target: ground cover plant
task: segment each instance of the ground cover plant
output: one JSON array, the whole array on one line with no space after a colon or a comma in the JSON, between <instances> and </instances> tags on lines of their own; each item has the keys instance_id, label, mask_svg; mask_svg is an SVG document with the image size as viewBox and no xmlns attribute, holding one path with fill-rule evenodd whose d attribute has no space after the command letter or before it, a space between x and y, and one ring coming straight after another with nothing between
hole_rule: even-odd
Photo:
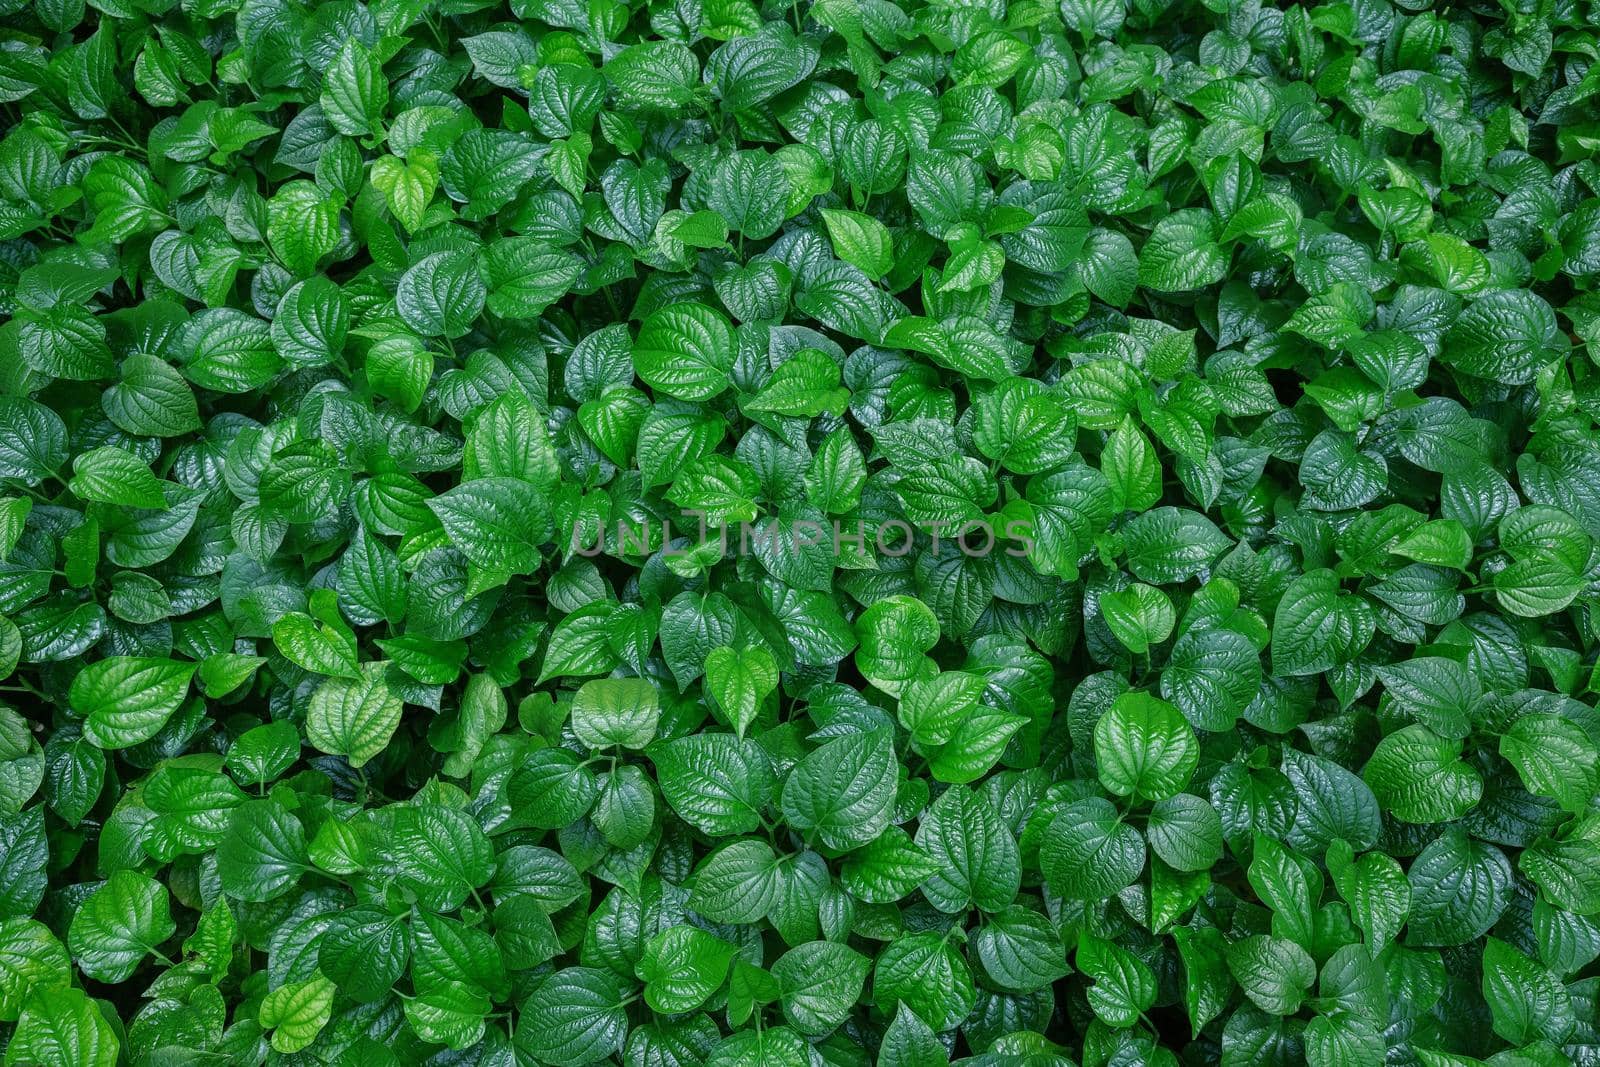
<instances>
[{"instance_id":1,"label":"ground cover plant","mask_svg":"<svg viewBox=\"0 0 1600 1067\"><path fill-rule=\"evenodd\" d=\"M14 1067L244 1064L811 1067L1592 1064L1600 1061L1600 719L1595 712L1600 516L1598 16L1572 0L1266 6L1253 0L676 0L0 0L0 1060Z\"/></svg>"}]
</instances>

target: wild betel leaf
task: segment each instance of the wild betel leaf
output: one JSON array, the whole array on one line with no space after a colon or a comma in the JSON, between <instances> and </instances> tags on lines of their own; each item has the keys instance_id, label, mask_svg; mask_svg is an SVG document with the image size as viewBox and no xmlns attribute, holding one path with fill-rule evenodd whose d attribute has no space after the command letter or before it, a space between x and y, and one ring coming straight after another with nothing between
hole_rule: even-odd
<instances>
[{"instance_id":1,"label":"wild betel leaf","mask_svg":"<svg viewBox=\"0 0 1600 1067\"><path fill-rule=\"evenodd\" d=\"M276 1064L690 1067L1442 1067L1589 1064L1600 1059L1600 245L1600 21L1584 3L1286 3L1279 0L878 0L161 2L0 0L0 1059L8 1067Z\"/></svg>"}]
</instances>

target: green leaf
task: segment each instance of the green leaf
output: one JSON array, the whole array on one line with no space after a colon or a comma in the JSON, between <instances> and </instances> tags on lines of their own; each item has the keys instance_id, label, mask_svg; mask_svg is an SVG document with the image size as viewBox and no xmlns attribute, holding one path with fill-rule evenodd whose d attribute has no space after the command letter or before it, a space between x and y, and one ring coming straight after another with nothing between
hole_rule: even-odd
<instances>
[{"instance_id":1,"label":"green leaf","mask_svg":"<svg viewBox=\"0 0 1600 1067\"><path fill-rule=\"evenodd\" d=\"M104 982L122 982L132 975L142 961L176 933L177 927L172 917L166 887L149 876L130 869L116 872L80 904L71 921L68 943L74 962L88 976Z\"/></svg>"},{"instance_id":2,"label":"green leaf","mask_svg":"<svg viewBox=\"0 0 1600 1067\"><path fill-rule=\"evenodd\" d=\"M1123 530L1128 569L1141 581L1154 584L1165 584L1186 580L1211 564L1231 543L1210 520L1192 511L1171 507L1164 507L1138 515Z\"/></svg>"},{"instance_id":3,"label":"green leaf","mask_svg":"<svg viewBox=\"0 0 1600 1067\"><path fill-rule=\"evenodd\" d=\"M902 1002L884 1033L879 1052L879 1064L883 1067L939 1067L948 1063L949 1054L933 1030Z\"/></svg>"},{"instance_id":4,"label":"green leaf","mask_svg":"<svg viewBox=\"0 0 1600 1067\"><path fill-rule=\"evenodd\" d=\"M536 487L519 479L506 477L488 477L471 480L427 502L453 544L483 576L484 588L503 583L509 575L533 573L542 563L542 547L551 534L550 508L543 495Z\"/></svg>"},{"instance_id":5,"label":"green leaf","mask_svg":"<svg viewBox=\"0 0 1600 1067\"><path fill-rule=\"evenodd\" d=\"M882 729L866 733L855 733L830 740L805 756L790 773L782 789L781 807L791 826L800 831L809 833L827 847L842 850L861 845L878 836L890 824L896 792L895 754L890 732Z\"/></svg>"},{"instance_id":6,"label":"green leaf","mask_svg":"<svg viewBox=\"0 0 1600 1067\"><path fill-rule=\"evenodd\" d=\"M545 1062L558 1060L578 1067L604 1059L621 1049L629 1024L623 1004L628 997L617 975L590 967L572 967L552 974L539 984L525 1004L516 1031L517 1047Z\"/></svg>"},{"instance_id":7,"label":"green leaf","mask_svg":"<svg viewBox=\"0 0 1600 1067\"><path fill-rule=\"evenodd\" d=\"M1600 819L1588 816L1572 824L1559 836L1544 836L1537 839L1519 856L1519 865L1547 899L1561 907L1581 915L1590 915L1600 912L1600 879L1594 861L1600 857Z\"/></svg>"},{"instance_id":8,"label":"green leaf","mask_svg":"<svg viewBox=\"0 0 1600 1067\"><path fill-rule=\"evenodd\" d=\"M1145 831L1149 846L1162 861L1175 870L1185 872L1209 870L1221 859L1224 842L1221 821L1214 807L1203 799L1187 793L1179 793L1156 802L1151 809Z\"/></svg>"},{"instance_id":9,"label":"green leaf","mask_svg":"<svg viewBox=\"0 0 1600 1067\"><path fill-rule=\"evenodd\" d=\"M329 678L312 693L305 723L307 741L320 751L346 757L353 768L359 768L382 752L400 723L403 707L401 697L390 688L388 663L369 662L361 665L357 678Z\"/></svg>"},{"instance_id":10,"label":"green leaf","mask_svg":"<svg viewBox=\"0 0 1600 1067\"><path fill-rule=\"evenodd\" d=\"M1102 596L1100 607L1109 628L1129 651L1138 654L1147 653L1151 647L1164 641L1171 633L1176 621L1176 614L1170 599L1157 588L1136 582L1127 588Z\"/></svg>"},{"instance_id":11,"label":"green leaf","mask_svg":"<svg viewBox=\"0 0 1600 1067\"><path fill-rule=\"evenodd\" d=\"M1448 831L1424 848L1407 869L1412 901L1407 939L1419 945L1463 945L1483 935L1499 918L1509 903L1513 876L1511 865L1497 847L1474 841L1458 830Z\"/></svg>"},{"instance_id":12,"label":"green leaf","mask_svg":"<svg viewBox=\"0 0 1600 1067\"><path fill-rule=\"evenodd\" d=\"M218 846L226 831L230 812L244 800L244 796L226 776L209 770L168 765L158 768L146 782L144 801L154 816L146 825L145 849L156 858L164 861L185 853L205 853Z\"/></svg>"},{"instance_id":13,"label":"green leaf","mask_svg":"<svg viewBox=\"0 0 1600 1067\"><path fill-rule=\"evenodd\" d=\"M1399 863L1384 853L1371 852L1356 860L1347 842L1329 849L1328 862L1334 884L1349 906L1352 919L1365 933L1369 947L1376 950L1395 938L1411 910L1412 889Z\"/></svg>"},{"instance_id":14,"label":"green leaf","mask_svg":"<svg viewBox=\"0 0 1600 1067\"><path fill-rule=\"evenodd\" d=\"M393 834L399 882L416 896L423 908L443 912L460 907L475 890L489 881L493 873L493 853L486 836L476 822L462 811L437 804L421 802L395 812Z\"/></svg>"},{"instance_id":15,"label":"green leaf","mask_svg":"<svg viewBox=\"0 0 1600 1067\"><path fill-rule=\"evenodd\" d=\"M756 719L764 702L778 685L778 672L771 655L761 648L753 648L737 651L725 645L710 650L705 662L706 686L741 739Z\"/></svg>"},{"instance_id":16,"label":"green leaf","mask_svg":"<svg viewBox=\"0 0 1600 1067\"><path fill-rule=\"evenodd\" d=\"M653 388L669 396L684 400L702 401L715 396L727 388L734 355L732 331L726 318L710 307L697 303L684 303L660 309L646 319L633 346L633 361L639 377Z\"/></svg>"},{"instance_id":17,"label":"green leaf","mask_svg":"<svg viewBox=\"0 0 1600 1067\"><path fill-rule=\"evenodd\" d=\"M297 817L275 800L253 800L235 807L217 852L217 870L224 891L237 899L254 902L271 900L288 891L310 866L305 829Z\"/></svg>"},{"instance_id":18,"label":"green leaf","mask_svg":"<svg viewBox=\"0 0 1600 1067\"><path fill-rule=\"evenodd\" d=\"M844 866L841 880L846 890L853 896L868 903L882 904L893 903L911 894L926 880L941 870L940 864L926 850L919 846L902 830L891 828L882 835L851 853Z\"/></svg>"},{"instance_id":19,"label":"green leaf","mask_svg":"<svg viewBox=\"0 0 1600 1067\"><path fill-rule=\"evenodd\" d=\"M661 712L658 692L652 684L641 679L603 679L584 683L574 698L571 715L572 730L579 740L594 750L617 746L636 749L644 748L655 737Z\"/></svg>"},{"instance_id":20,"label":"green leaf","mask_svg":"<svg viewBox=\"0 0 1600 1067\"><path fill-rule=\"evenodd\" d=\"M50 851L45 829L44 808L35 805L18 817L9 817L0 822L0 918L28 917L33 914L43 897L48 883L45 870L50 860Z\"/></svg>"},{"instance_id":21,"label":"green leaf","mask_svg":"<svg viewBox=\"0 0 1600 1067\"><path fill-rule=\"evenodd\" d=\"M1122 822L1115 808L1104 799L1090 798L1063 807L1048 824L1040 850L1040 862L1047 884L1056 892L1069 899L1094 901L1108 898L1134 882L1144 868L1146 857L1145 843L1138 830Z\"/></svg>"},{"instance_id":22,"label":"green leaf","mask_svg":"<svg viewBox=\"0 0 1600 1067\"><path fill-rule=\"evenodd\" d=\"M1283 594L1273 618L1271 647L1273 669L1282 674L1301 675L1321 673L1347 662L1362 651L1372 639L1376 624L1372 608L1358 597L1341 591L1336 574L1328 570L1316 570L1297 578Z\"/></svg>"},{"instance_id":23,"label":"green leaf","mask_svg":"<svg viewBox=\"0 0 1600 1067\"><path fill-rule=\"evenodd\" d=\"M1404 663L1379 668L1378 675L1395 705L1423 725L1442 737L1463 738L1469 735L1473 708L1481 693L1480 687L1463 666L1454 661L1437 657L1421 657Z\"/></svg>"},{"instance_id":24,"label":"green leaf","mask_svg":"<svg viewBox=\"0 0 1600 1067\"><path fill-rule=\"evenodd\" d=\"M1154 449L1147 438L1136 428L1132 418L1126 418L1107 440L1101 459L1101 468L1123 509L1141 511L1155 504L1160 499L1161 467Z\"/></svg>"},{"instance_id":25,"label":"green leaf","mask_svg":"<svg viewBox=\"0 0 1600 1067\"><path fill-rule=\"evenodd\" d=\"M412 265L398 280L395 297L397 311L405 324L422 336L454 339L465 335L487 300L487 287L477 264L469 254L455 251L442 251L424 257Z\"/></svg>"},{"instance_id":26,"label":"green leaf","mask_svg":"<svg viewBox=\"0 0 1600 1067\"><path fill-rule=\"evenodd\" d=\"M1512 289L1488 294L1469 305L1452 325L1441 353L1441 359L1464 373L1509 384L1522 384L1532 380L1541 365L1559 357L1565 345L1558 331L1554 312L1547 302L1527 290Z\"/></svg>"},{"instance_id":27,"label":"green leaf","mask_svg":"<svg viewBox=\"0 0 1600 1067\"><path fill-rule=\"evenodd\" d=\"M1142 693L1122 694L1094 727L1094 749L1101 782L1114 794L1160 801L1184 789L1198 765L1199 749L1193 730L1174 706Z\"/></svg>"},{"instance_id":28,"label":"green leaf","mask_svg":"<svg viewBox=\"0 0 1600 1067\"><path fill-rule=\"evenodd\" d=\"M845 945L834 942L816 941L794 947L774 962L770 971L779 984L783 1013L795 1030L807 1035L823 1036L833 1032L847 1017L861 995L871 964L869 959Z\"/></svg>"},{"instance_id":29,"label":"green leaf","mask_svg":"<svg viewBox=\"0 0 1600 1067\"><path fill-rule=\"evenodd\" d=\"M307 670L329 675L351 678L361 677L354 635L336 619L320 623L304 613L288 612L273 625L273 641L286 658Z\"/></svg>"},{"instance_id":30,"label":"green leaf","mask_svg":"<svg viewBox=\"0 0 1600 1067\"><path fill-rule=\"evenodd\" d=\"M757 394L741 403L745 411L811 418L826 412L841 414L849 397L849 391L839 387L839 368L832 358L817 349L805 348L778 366Z\"/></svg>"},{"instance_id":31,"label":"green leaf","mask_svg":"<svg viewBox=\"0 0 1600 1067\"><path fill-rule=\"evenodd\" d=\"M97 1003L79 989L62 988L34 995L25 1005L6 1051L6 1065L38 1064L42 1067L114 1067L119 1062L120 1040Z\"/></svg>"},{"instance_id":32,"label":"green leaf","mask_svg":"<svg viewBox=\"0 0 1600 1067\"><path fill-rule=\"evenodd\" d=\"M987 912L996 912L1010 904L1020 888L1020 856L1012 833L988 799L970 789L955 785L941 794L920 820L915 841L940 868L920 885L925 898L942 912L959 913L974 905Z\"/></svg>"},{"instance_id":33,"label":"green leaf","mask_svg":"<svg viewBox=\"0 0 1600 1067\"><path fill-rule=\"evenodd\" d=\"M495 31L464 38L460 42L472 61L475 74L502 88L515 89L524 88L522 68L534 66L539 55L532 40L521 32Z\"/></svg>"},{"instance_id":34,"label":"green leaf","mask_svg":"<svg viewBox=\"0 0 1600 1067\"><path fill-rule=\"evenodd\" d=\"M668 1014L680 1014L697 1008L723 985L737 950L734 946L692 926L678 925L663 931L647 942L638 969L639 976L645 983L644 998L653 1010Z\"/></svg>"},{"instance_id":35,"label":"green leaf","mask_svg":"<svg viewBox=\"0 0 1600 1067\"><path fill-rule=\"evenodd\" d=\"M1299 858L1270 837L1258 834L1254 839L1248 877L1260 900L1272 910L1272 927L1275 935L1298 944L1310 943L1314 936L1314 910L1321 880L1308 875Z\"/></svg>"},{"instance_id":36,"label":"green leaf","mask_svg":"<svg viewBox=\"0 0 1600 1067\"><path fill-rule=\"evenodd\" d=\"M933 673L933 664L924 654L937 643L940 629L938 621L926 604L911 596L895 596L874 602L855 622L855 632L860 645L856 655L856 664L862 675L880 689L896 696L909 682Z\"/></svg>"},{"instance_id":37,"label":"green leaf","mask_svg":"<svg viewBox=\"0 0 1600 1067\"><path fill-rule=\"evenodd\" d=\"M1305 1037L1307 1062L1315 1067L1332 1067L1337 1064L1363 1064L1376 1065L1384 1062L1387 1044L1383 1035L1371 1021L1360 1015L1348 1012L1338 1012L1330 1015L1318 1016L1307 1025Z\"/></svg>"},{"instance_id":38,"label":"green leaf","mask_svg":"<svg viewBox=\"0 0 1600 1067\"><path fill-rule=\"evenodd\" d=\"M135 508L162 509L167 505L161 481L136 457L123 449L107 446L82 453L73 462L74 475L68 486L82 500Z\"/></svg>"},{"instance_id":39,"label":"green leaf","mask_svg":"<svg viewBox=\"0 0 1600 1067\"><path fill-rule=\"evenodd\" d=\"M712 836L734 836L752 832L760 825L763 810L773 794L773 776L769 759L757 744L722 733L703 733L654 744L647 752L655 765L662 796L682 820Z\"/></svg>"},{"instance_id":40,"label":"green leaf","mask_svg":"<svg viewBox=\"0 0 1600 1067\"><path fill-rule=\"evenodd\" d=\"M1045 916L1021 906L1011 906L991 916L982 928L974 934L972 946L988 978L1000 988L1015 993L1028 993L1045 987L1070 972L1061 939L1055 928Z\"/></svg>"},{"instance_id":41,"label":"green leaf","mask_svg":"<svg viewBox=\"0 0 1600 1067\"><path fill-rule=\"evenodd\" d=\"M1483 793L1483 783L1479 772L1459 760L1459 744L1437 736L1424 726L1414 725L1383 738L1364 769L1363 777L1380 801L1396 818L1406 822L1429 823L1452 821L1476 806Z\"/></svg>"},{"instance_id":42,"label":"green leaf","mask_svg":"<svg viewBox=\"0 0 1600 1067\"><path fill-rule=\"evenodd\" d=\"M1492 937L1486 941L1483 959L1482 991L1491 1013L1494 1032L1515 1046L1522 1046L1538 1039L1560 1045L1576 1024L1567 991L1548 970L1504 942Z\"/></svg>"},{"instance_id":43,"label":"green leaf","mask_svg":"<svg viewBox=\"0 0 1600 1067\"><path fill-rule=\"evenodd\" d=\"M1227 271L1227 258L1221 246L1217 245L1215 218L1205 209L1185 209L1166 216L1159 220L1139 253L1138 281L1140 285L1158 292L1179 292L1198 289L1221 280Z\"/></svg>"},{"instance_id":44,"label":"green leaf","mask_svg":"<svg viewBox=\"0 0 1600 1067\"><path fill-rule=\"evenodd\" d=\"M284 184L268 204L267 240L277 258L292 274L302 277L312 275L322 260L336 249L338 242L339 200L309 182L298 181ZM258 373L254 367L236 355L212 356L219 365L213 369L214 375L229 372L236 376ZM291 350L289 357L301 355ZM222 363L224 357L231 366Z\"/></svg>"},{"instance_id":45,"label":"green leaf","mask_svg":"<svg viewBox=\"0 0 1600 1067\"><path fill-rule=\"evenodd\" d=\"M486 251L483 267L489 290L486 300L488 309L497 315L511 319L535 318L562 297L583 272L583 262L575 256L533 238L512 238L494 242Z\"/></svg>"},{"instance_id":46,"label":"green leaf","mask_svg":"<svg viewBox=\"0 0 1600 1067\"><path fill-rule=\"evenodd\" d=\"M0 919L0 1018L14 1023L32 995L55 994L67 988L70 976L70 961L65 950L52 932L40 922L24 918Z\"/></svg>"},{"instance_id":47,"label":"green leaf","mask_svg":"<svg viewBox=\"0 0 1600 1067\"><path fill-rule=\"evenodd\" d=\"M1185 973L1184 1001L1191 1024L1192 1033L1197 1035L1206 1024L1223 1010L1235 989L1227 961L1227 946L1220 931L1213 927L1178 927L1173 932Z\"/></svg>"},{"instance_id":48,"label":"green leaf","mask_svg":"<svg viewBox=\"0 0 1600 1067\"><path fill-rule=\"evenodd\" d=\"M976 995L971 974L961 954L945 937L933 932L908 934L893 941L878 956L873 973L873 996L881 1011L899 1003L927 1021L929 1026L939 1031L950 1030L972 1010Z\"/></svg>"},{"instance_id":49,"label":"green leaf","mask_svg":"<svg viewBox=\"0 0 1600 1067\"><path fill-rule=\"evenodd\" d=\"M262 1027L272 1030L271 1044L275 1051L286 1054L298 1052L312 1043L331 1017L335 988L332 982L320 973L304 980L286 983L271 991L262 1002L258 1014L258 1020Z\"/></svg>"},{"instance_id":50,"label":"green leaf","mask_svg":"<svg viewBox=\"0 0 1600 1067\"><path fill-rule=\"evenodd\" d=\"M1343 839L1359 848L1369 848L1377 842L1381 829L1379 805L1371 790L1363 780L1332 761L1292 749L1284 749L1281 771L1289 781L1294 799L1294 840L1299 847L1324 848L1335 839Z\"/></svg>"},{"instance_id":51,"label":"green leaf","mask_svg":"<svg viewBox=\"0 0 1600 1067\"><path fill-rule=\"evenodd\" d=\"M1572 721L1553 715L1528 715L1514 721L1499 741L1499 751L1516 769L1524 785L1531 793L1551 797L1575 814L1585 812L1600 783L1596 782L1600 769L1600 754L1587 734Z\"/></svg>"},{"instance_id":52,"label":"green leaf","mask_svg":"<svg viewBox=\"0 0 1600 1067\"><path fill-rule=\"evenodd\" d=\"M1110 1026L1125 1028L1134 1025L1140 1014L1152 1007L1156 994L1155 978L1150 969L1124 948L1092 936L1080 936L1075 957L1076 968L1093 981L1087 995L1090 1008L1100 1020Z\"/></svg>"},{"instance_id":53,"label":"green leaf","mask_svg":"<svg viewBox=\"0 0 1600 1067\"><path fill-rule=\"evenodd\" d=\"M271 324L271 335L274 346L285 362L293 366L320 366L331 362L342 350L349 330L350 312L348 299L338 287L327 278L319 275L289 287L280 300Z\"/></svg>"},{"instance_id":54,"label":"green leaf","mask_svg":"<svg viewBox=\"0 0 1600 1067\"><path fill-rule=\"evenodd\" d=\"M776 857L768 843L749 839L738 839L714 851L695 872L690 904L701 914L716 922L747 923L757 921L774 907L783 889Z\"/></svg>"},{"instance_id":55,"label":"green leaf","mask_svg":"<svg viewBox=\"0 0 1600 1067\"><path fill-rule=\"evenodd\" d=\"M196 666L167 659L138 656L115 656L87 666L74 677L67 697L73 709L85 717L84 736L102 749L123 749L150 739L157 734L182 704Z\"/></svg>"},{"instance_id":56,"label":"green leaf","mask_svg":"<svg viewBox=\"0 0 1600 1067\"><path fill-rule=\"evenodd\" d=\"M871 277L878 278L888 273L893 265L894 255L892 238L887 228L877 219L859 212L836 209L824 209L821 213L836 257L858 267Z\"/></svg>"},{"instance_id":57,"label":"green leaf","mask_svg":"<svg viewBox=\"0 0 1600 1067\"><path fill-rule=\"evenodd\" d=\"M727 245L729 231L727 220L717 211L702 210L691 213L673 225L672 236L690 247L716 249Z\"/></svg>"},{"instance_id":58,"label":"green leaf","mask_svg":"<svg viewBox=\"0 0 1600 1067\"><path fill-rule=\"evenodd\" d=\"M529 759L515 770L507 784L507 798L532 826L556 830L582 818L591 808L598 792L598 786L593 772L579 762L578 758L565 750L549 749L533 753Z\"/></svg>"},{"instance_id":59,"label":"green leaf","mask_svg":"<svg viewBox=\"0 0 1600 1067\"><path fill-rule=\"evenodd\" d=\"M1261 673L1258 646L1250 637L1236 631L1220 628L1187 630L1174 644L1161 675L1161 691L1196 728L1217 732L1231 729L1239 716L1249 708L1261 690Z\"/></svg>"},{"instance_id":60,"label":"green leaf","mask_svg":"<svg viewBox=\"0 0 1600 1067\"><path fill-rule=\"evenodd\" d=\"M357 136L378 132L383 114L389 99L388 83L384 77L381 64L370 50L352 37L346 40L324 75L320 102L330 124L342 134Z\"/></svg>"},{"instance_id":61,"label":"green leaf","mask_svg":"<svg viewBox=\"0 0 1600 1067\"><path fill-rule=\"evenodd\" d=\"M1309 954L1297 943L1278 937L1255 935L1226 946L1226 956L1229 969L1249 999L1263 1011L1273 1015L1292 1015L1306 997L1316 977L1316 966Z\"/></svg>"}]
</instances>

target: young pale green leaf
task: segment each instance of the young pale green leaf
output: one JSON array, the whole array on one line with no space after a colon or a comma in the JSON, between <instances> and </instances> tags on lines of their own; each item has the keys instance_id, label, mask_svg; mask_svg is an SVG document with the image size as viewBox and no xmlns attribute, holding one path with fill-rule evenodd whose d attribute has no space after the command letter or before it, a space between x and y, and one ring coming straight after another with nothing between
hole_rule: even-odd
<instances>
[{"instance_id":1,"label":"young pale green leaf","mask_svg":"<svg viewBox=\"0 0 1600 1067\"><path fill-rule=\"evenodd\" d=\"M271 1044L274 1050L286 1054L298 1052L312 1043L331 1017L335 988L332 982L320 973L309 978L285 984L270 992L260 1005L258 1020L263 1028L272 1030Z\"/></svg>"},{"instance_id":2,"label":"young pale green leaf","mask_svg":"<svg viewBox=\"0 0 1600 1067\"><path fill-rule=\"evenodd\" d=\"M887 274L893 265L894 254L893 243L889 230L879 220L859 212L836 209L824 209L821 213L836 257L858 267L871 277L877 278Z\"/></svg>"}]
</instances>

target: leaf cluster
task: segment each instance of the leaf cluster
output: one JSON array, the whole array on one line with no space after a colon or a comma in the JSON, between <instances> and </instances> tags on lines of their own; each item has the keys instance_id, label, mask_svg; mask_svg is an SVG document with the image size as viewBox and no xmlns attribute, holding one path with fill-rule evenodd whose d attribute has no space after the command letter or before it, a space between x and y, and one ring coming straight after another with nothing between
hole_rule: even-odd
<instances>
[{"instance_id":1,"label":"leaf cluster","mask_svg":"<svg viewBox=\"0 0 1600 1067\"><path fill-rule=\"evenodd\" d=\"M1600 356L1600 18L1582 2L1147 0L0 0L0 1059L9 1067L412 1065L500 1067L1236 1067L1553 1066L1600 1061Z\"/></svg>"}]
</instances>

